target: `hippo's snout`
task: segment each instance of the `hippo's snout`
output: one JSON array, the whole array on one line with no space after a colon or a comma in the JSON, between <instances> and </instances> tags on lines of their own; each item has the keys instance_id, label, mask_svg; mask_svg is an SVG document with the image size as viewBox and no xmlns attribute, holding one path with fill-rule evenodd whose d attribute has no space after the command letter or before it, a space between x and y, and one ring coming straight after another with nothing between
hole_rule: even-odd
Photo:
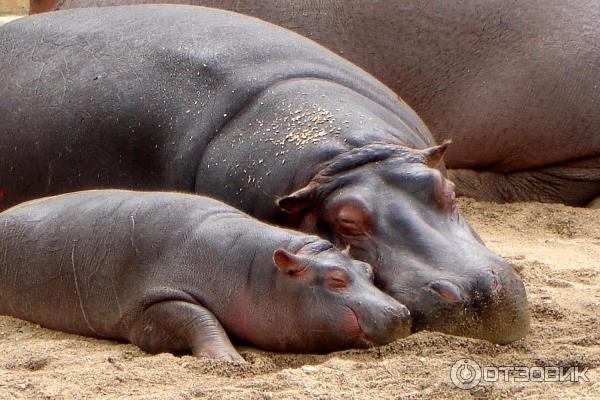
<instances>
[{"instance_id":1,"label":"hippo's snout","mask_svg":"<svg viewBox=\"0 0 600 400\"><path fill-rule=\"evenodd\" d=\"M392 304L383 307L381 311L378 315L364 316L358 315L358 322L363 333L366 339L373 344L380 345L386 344L407 336L411 333L411 323L410 310L394 300Z\"/></svg>"},{"instance_id":2,"label":"hippo's snout","mask_svg":"<svg viewBox=\"0 0 600 400\"><path fill-rule=\"evenodd\" d=\"M500 294L501 284L499 278L499 273L497 269L490 269L486 271L475 280L474 297L475 301L479 300L482 301L493 301Z\"/></svg>"},{"instance_id":3,"label":"hippo's snout","mask_svg":"<svg viewBox=\"0 0 600 400\"><path fill-rule=\"evenodd\" d=\"M402 306L398 307L389 306L385 307L385 313L390 316L392 323L403 322L409 319L410 317L410 313L406 307Z\"/></svg>"},{"instance_id":4,"label":"hippo's snout","mask_svg":"<svg viewBox=\"0 0 600 400\"><path fill-rule=\"evenodd\" d=\"M501 344L506 344L524 337L528 332L530 324L527 300L524 285L510 265L499 265L485 269L476 275L433 280L426 283L416 295L414 302L408 303L413 313L413 330L435 330L455 335L478 338Z\"/></svg>"},{"instance_id":5,"label":"hippo's snout","mask_svg":"<svg viewBox=\"0 0 600 400\"><path fill-rule=\"evenodd\" d=\"M404 305L399 305L399 307L390 307L390 309L385 311L390 315L390 324L392 328L389 342L408 336L411 332L412 325L411 320L410 311Z\"/></svg>"}]
</instances>

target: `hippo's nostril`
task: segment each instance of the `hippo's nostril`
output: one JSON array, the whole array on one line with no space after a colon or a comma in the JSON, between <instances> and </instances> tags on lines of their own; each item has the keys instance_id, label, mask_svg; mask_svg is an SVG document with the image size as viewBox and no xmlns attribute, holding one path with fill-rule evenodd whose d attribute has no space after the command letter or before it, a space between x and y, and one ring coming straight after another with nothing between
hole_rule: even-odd
<instances>
[{"instance_id":1,"label":"hippo's nostril","mask_svg":"<svg viewBox=\"0 0 600 400\"><path fill-rule=\"evenodd\" d=\"M409 318L410 314L409 310L405 307L401 307L401 308L390 306L386 306L385 309L386 314L390 315L391 320L394 322L400 322L408 318Z\"/></svg>"},{"instance_id":2,"label":"hippo's nostril","mask_svg":"<svg viewBox=\"0 0 600 400\"><path fill-rule=\"evenodd\" d=\"M463 301L463 297L459 288L455 285L447 281L435 281L428 284L428 288L435 293L445 299L452 302L459 302Z\"/></svg>"},{"instance_id":3,"label":"hippo's nostril","mask_svg":"<svg viewBox=\"0 0 600 400\"><path fill-rule=\"evenodd\" d=\"M491 292L492 294L496 294L499 289L499 286L497 274L494 272L492 272L492 280L490 286Z\"/></svg>"},{"instance_id":4,"label":"hippo's nostril","mask_svg":"<svg viewBox=\"0 0 600 400\"><path fill-rule=\"evenodd\" d=\"M500 291L502 286L497 271L493 270L489 270L478 282L479 291L481 292L481 296L486 297L493 297L497 295Z\"/></svg>"}]
</instances>

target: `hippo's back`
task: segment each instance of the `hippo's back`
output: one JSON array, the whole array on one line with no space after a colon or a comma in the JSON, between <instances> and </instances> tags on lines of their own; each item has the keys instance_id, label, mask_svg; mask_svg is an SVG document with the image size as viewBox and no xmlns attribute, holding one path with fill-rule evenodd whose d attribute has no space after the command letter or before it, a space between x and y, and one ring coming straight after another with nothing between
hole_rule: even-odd
<instances>
[{"instance_id":1,"label":"hippo's back","mask_svg":"<svg viewBox=\"0 0 600 400\"><path fill-rule=\"evenodd\" d=\"M40 199L25 203L0 213L0 315L8 315L35 322L50 328L86 335L118 339L126 339L123 331L144 307L159 300L167 294L174 297L178 289L201 290L203 279L209 280L218 265L210 257L217 259L223 240L214 239L229 233L235 235L248 229L258 229L263 225L221 202L204 197L173 193L148 193L110 190L80 192ZM201 237L206 245L204 258L186 256L186 249L195 237L195 232L201 232ZM202 279L190 279L176 267L191 264ZM234 218L236 222L227 233L221 226Z\"/></svg>"},{"instance_id":2,"label":"hippo's back","mask_svg":"<svg viewBox=\"0 0 600 400\"><path fill-rule=\"evenodd\" d=\"M313 42L287 30L240 14L200 7L150 5L61 11L20 19L0 28L0 69L5 77L0 83L0 109L10 111L0 113L0 171L1 209L25 200L69 191L108 187L133 189L193 191L196 167L208 142L256 96L281 81L306 78L324 79L346 86L386 107L393 113L408 113L413 120L420 122L395 94L365 72Z\"/></svg>"}]
</instances>

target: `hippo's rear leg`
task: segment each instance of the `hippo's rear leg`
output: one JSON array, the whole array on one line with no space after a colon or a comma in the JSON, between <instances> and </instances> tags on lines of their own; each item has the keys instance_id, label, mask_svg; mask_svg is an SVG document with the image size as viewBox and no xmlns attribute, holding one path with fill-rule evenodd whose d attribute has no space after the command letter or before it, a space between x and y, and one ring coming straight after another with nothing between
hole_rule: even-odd
<instances>
[{"instance_id":1,"label":"hippo's rear leg","mask_svg":"<svg viewBox=\"0 0 600 400\"><path fill-rule=\"evenodd\" d=\"M191 351L197 357L204 356L239 362L244 362L244 360L235 349L217 318L208 310L201 306L183 301L164 301L153 305L146 309L135 323L129 334L130 342L139 346L143 350L150 353Z\"/></svg>"}]
</instances>

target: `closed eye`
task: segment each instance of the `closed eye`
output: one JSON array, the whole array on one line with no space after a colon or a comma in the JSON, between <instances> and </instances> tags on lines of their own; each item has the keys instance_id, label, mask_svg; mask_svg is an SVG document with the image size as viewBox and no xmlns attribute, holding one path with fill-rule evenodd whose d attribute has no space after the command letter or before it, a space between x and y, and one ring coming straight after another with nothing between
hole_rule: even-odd
<instances>
[{"instance_id":1,"label":"closed eye","mask_svg":"<svg viewBox=\"0 0 600 400\"><path fill-rule=\"evenodd\" d=\"M336 289L345 288L347 285L346 281L342 279L334 278L330 278L328 281L328 286L331 288Z\"/></svg>"},{"instance_id":2,"label":"closed eye","mask_svg":"<svg viewBox=\"0 0 600 400\"><path fill-rule=\"evenodd\" d=\"M326 273L326 280L327 286L331 289L342 289L347 287L349 280L347 276L344 271L338 270L334 270Z\"/></svg>"},{"instance_id":3,"label":"closed eye","mask_svg":"<svg viewBox=\"0 0 600 400\"><path fill-rule=\"evenodd\" d=\"M356 223L355 221L349 219L345 219L339 218L341 219L338 219L340 227L343 229L343 233L349 235L359 235L363 233Z\"/></svg>"}]
</instances>

